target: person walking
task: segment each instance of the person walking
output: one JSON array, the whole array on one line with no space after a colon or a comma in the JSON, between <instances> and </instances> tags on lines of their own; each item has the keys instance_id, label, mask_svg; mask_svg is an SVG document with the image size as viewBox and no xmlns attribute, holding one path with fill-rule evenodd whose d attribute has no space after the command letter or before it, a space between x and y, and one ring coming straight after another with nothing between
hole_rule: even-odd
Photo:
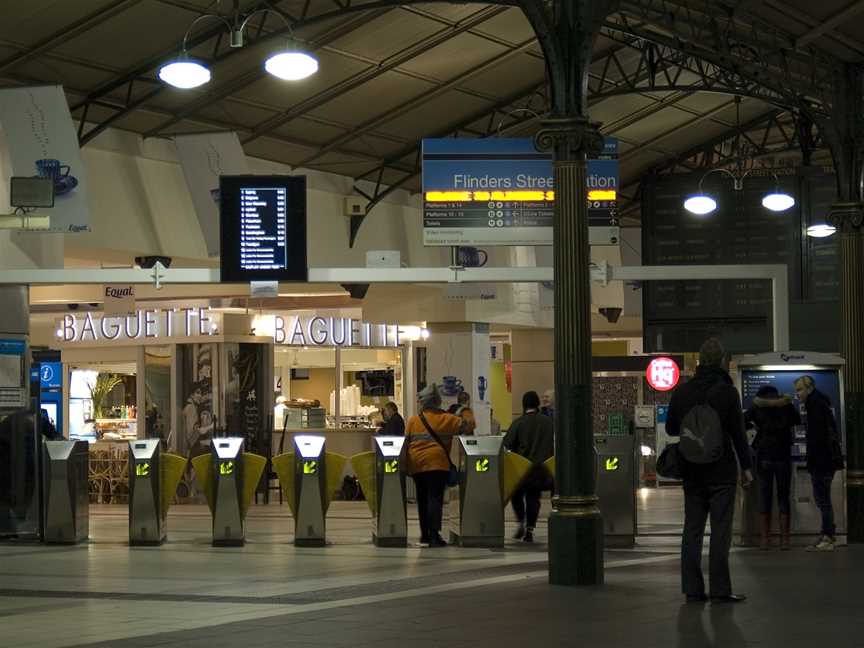
<instances>
[{"instance_id":1,"label":"person walking","mask_svg":"<svg viewBox=\"0 0 864 648\"><path fill-rule=\"evenodd\" d=\"M555 395L553 389L548 389L543 392L540 413L554 419L555 403Z\"/></svg>"},{"instance_id":2,"label":"person walking","mask_svg":"<svg viewBox=\"0 0 864 648\"><path fill-rule=\"evenodd\" d=\"M507 449L520 455L531 461L533 466L524 480L511 499L511 504L518 521L518 528L513 539L521 539L528 543L533 542L533 536L541 506L540 502L542 491L552 489L551 477L543 464L554 454L554 437L553 422L551 418L540 413L540 399L536 391L528 391L522 396L523 415L513 422L504 439L503 444Z\"/></svg>"},{"instance_id":3,"label":"person walking","mask_svg":"<svg viewBox=\"0 0 864 648\"><path fill-rule=\"evenodd\" d=\"M679 445L685 502L685 513L681 555L682 589L688 602L708 601L701 566L702 547L706 522L710 514L711 526L709 570L711 600L717 602L738 602L746 600L745 596L733 594L729 565L736 486L740 464L743 486L748 487L752 482L750 450L745 436L740 398L724 365L725 352L719 340L711 338L702 345L699 354L699 365L693 378L676 389L671 398L666 425L666 433L680 438Z\"/></svg>"},{"instance_id":4,"label":"person walking","mask_svg":"<svg viewBox=\"0 0 864 648\"><path fill-rule=\"evenodd\" d=\"M471 405L471 397L469 393L465 391L461 391L457 398L457 402L451 405L448 411L450 413L460 417L468 422L472 432L476 427L476 420Z\"/></svg>"},{"instance_id":5,"label":"person walking","mask_svg":"<svg viewBox=\"0 0 864 648\"><path fill-rule=\"evenodd\" d=\"M467 434L473 431L467 420L442 410L442 398L434 382L419 393L419 414L410 417L406 426L406 469L415 481L419 522L421 531L420 544L432 547L447 546L446 542L441 536L444 497L449 475L453 466L450 456L452 437L459 434Z\"/></svg>"},{"instance_id":6,"label":"person walking","mask_svg":"<svg viewBox=\"0 0 864 648\"><path fill-rule=\"evenodd\" d=\"M836 531L831 494L831 490L835 471L843 467L842 452L840 447L838 430L829 397L816 389L814 378L808 375L804 375L795 381L794 385L799 401L804 404L804 412L806 419L806 465L811 477L814 499L821 514L821 535L814 545L807 548L808 551L833 551L836 543Z\"/></svg>"},{"instance_id":7,"label":"person walking","mask_svg":"<svg viewBox=\"0 0 864 648\"><path fill-rule=\"evenodd\" d=\"M802 423L790 396L780 394L774 385L764 385L758 390L751 407L744 416L747 427L754 427L757 433L752 445L756 453L756 466L759 490L759 512L760 550L770 550L770 533L774 486L776 482L780 543L781 550L790 550L790 498L792 478L792 459L793 427Z\"/></svg>"},{"instance_id":8,"label":"person walking","mask_svg":"<svg viewBox=\"0 0 864 648\"><path fill-rule=\"evenodd\" d=\"M384 422L378 433L379 435L400 436L405 436L405 423L403 418L399 413L398 406L392 401L385 404L382 410L382 414Z\"/></svg>"}]
</instances>

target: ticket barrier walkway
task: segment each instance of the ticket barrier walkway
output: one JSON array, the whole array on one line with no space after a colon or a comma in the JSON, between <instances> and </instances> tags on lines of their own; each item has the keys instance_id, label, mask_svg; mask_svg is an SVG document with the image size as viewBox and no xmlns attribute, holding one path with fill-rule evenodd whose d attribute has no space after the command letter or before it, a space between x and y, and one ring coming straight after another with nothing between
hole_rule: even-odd
<instances>
[{"instance_id":1,"label":"ticket barrier walkway","mask_svg":"<svg viewBox=\"0 0 864 648\"><path fill-rule=\"evenodd\" d=\"M52 544L74 544L86 541L89 536L89 497L88 488L89 450L87 441L45 441L43 447L43 468L44 516L43 520L44 542Z\"/></svg>"},{"instance_id":2,"label":"ticket barrier walkway","mask_svg":"<svg viewBox=\"0 0 864 648\"><path fill-rule=\"evenodd\" d=\"M372 515L373 528L372 533L373 543L380 547L407 547L406 478L399 465L399 458L406 438L401 436L374 436L375 450L358 454L351 458L351 464L359 481Z\"/></svg>"},{"instance_id":3,"label":"ticket barrier walkway","mask_svg":"<svg viewBox=\"0 0 864 648\"><path fill-rule=\"evenodd\" d=\"M295 546L321 547L326 545L326 514L333 495L340 485L346 457L335 453L325 452L325 437L310 435L295 435L294 440L294 451L273 457L272 462L295 521Z\"/></svg>"},{"instance_id":4,"label":"ticket barrier walkway","mask_svg":"<svg viewBox=\"0 0 864 648\"><path fill-rule=\"evenodd\" d=\"M504 547L504 508L515 490L531 469L532 463L524 458L503 448L503 436L460 436L455 439L458 457L456 464L459 474L457 501L452 503L450 541L464 547Z\"/></svg>"},{"instance_id":5,"label":"ticket barrier walkway","mask_svg":"<svg viewBox=\"0 0 864 648\"><path fill-rule=\"evenodd\" d=\"M167 527L166 523L168 510L187 464L186 458L167 453L162 453L159 439L129 441L129 546L159 546L166 540Z\"/></svg>"},{"instance_id":6,"label":"ticket barrier walkway","mask_svg":"<svg viewBox=\"0 0 864 648\"><path fill-rule=\"evenodd\" d=\"M213 519L213 546L243 546L245 542L245 517L266 464L266 458L255 454L243 452L244 439L237 437L213 438L210 454L201 455L192 459L197 478L205 494Z\"/></svg>"},{"instance_id":7,"label":"ticket barrier walkway","mask_svg":"<svg viewBox=\"0 0 864 648\"><path fill-rule=\"evenodd\" d=\"M620 548L635 546L637 526L636 513L637 463L635 453L635 437L631 435L614 436L602 435L594 435L596 462L595 466L596 486L604 527L604 541L606 546ZM544 463L554 477L555 471L555 458L553 457Z\"/></svg>"}]
</instances>

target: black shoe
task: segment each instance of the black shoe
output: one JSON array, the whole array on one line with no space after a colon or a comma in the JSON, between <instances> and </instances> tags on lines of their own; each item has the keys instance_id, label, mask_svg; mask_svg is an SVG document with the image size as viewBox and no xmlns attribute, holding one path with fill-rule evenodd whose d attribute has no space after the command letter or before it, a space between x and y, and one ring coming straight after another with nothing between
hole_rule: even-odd
<instances>
[{"instance_id":1,"label":"black shoe","mask_svg":"<svg viewBox=\"0 0 864 648\"><path fill-rule=\"evenodd\" d=\"M699 595L686 595L686 603L703 603L708 601L708 597L704 593Z\"/></svg>"},{"instance_id":2,"label":"black shoe","mask_svg":"<svg viewBox=\"0 0 864 648\"><path fill-rule=\"evenodd\" d=\"M533 543L534 539L533 532L532 530L527 530L524 535L523 540L524 542L529 543Z\"/></svg>"},{"instance_id":3,"label":"black shoe","mask_svg":"<svg viewBox=\"0 0 864 648\"><path fill-rule=\"evenodd\" d=\"M437 534L432 538L430 539L429 544L430 547L444 547L448 546L447 542L439 535L441 534Z\"/></svg>"},{"instance_id":4,"label":"black shoe","mask_svg":"<svg viewBox=\"0 0 864 648\"><path fill-rule=\"evenodd\" d=\"M517 530L514 534L512 539L519 540L521 539L525 536L526 530L523 524L519 524Z\"/></svg>"},{"instance_id":5,"label":"black shoe","mask_svg":"<svg viewBox=\"0 0 864 648\"><path fill-rule=\"evenodd\" d=\"M719 596L711 596L712 603L738 603L746 601L747 597L743 595L729 594L731 595Z\"/></svg>"}]
</instances>

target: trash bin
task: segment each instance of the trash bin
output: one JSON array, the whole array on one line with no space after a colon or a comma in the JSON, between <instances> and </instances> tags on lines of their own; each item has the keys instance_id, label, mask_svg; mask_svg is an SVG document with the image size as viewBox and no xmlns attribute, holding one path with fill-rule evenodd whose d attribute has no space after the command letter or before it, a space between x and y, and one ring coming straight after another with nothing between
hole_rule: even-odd
<instances>
[{"instance_id":1,"label":"trash bin","mask_svg":"<svg viewBox=\"0 0 864 648\"><path fill-rule=\"evenodd\" d=\"M457 436L456 440L458 457L456 464L459 472L458 497L454 504L455 514L451 513L451 542L466 547L501 547L504 543L504 501L502 467L503 436Z\"/></svg>"},{"instance_id":2,"label":"trash bin","mask_svg":"<svg viewBox=\"0 0 864 648\"><path fill-rule=\"evenodd\" d=\"M266 465L266 458L259 455L242 452L244 439L239 437L213 438L210 454L192 458L193 467L207 499L213 519L213 546L243 546L245 542L245 518L256 488Z\"/></svg>"},{"instance_id":3,"label":"trash bin","mask_svg":"<svg viewBox=\"0 0 864 648\"><path fill-rule=\"evenodd\" d=\"M325 437L310 435L295 435L294 440L294 452L286 453L273 458L272 462L295 520L295 546L320 547L326 545L326 514L331 500L341 481L346 458L335 453L325 452Z\"/></svg>"},{"instance_id":4,"label":"trash bin","mask_svg":"<svg viewBox=\"0 0 864 648\"><path fill-rule=\"evenodd\" d=\"M161 452L160 440L156 439L131 441L129 445L129 543L133 546L149 546L160 545L166 538L166 526L167 512L187 463L184 457Z\"/></svg>"},{"instance_id":5,"label":"trash bin","mask_svg":"<svg viewBox=\"0 0 864 648\"><path fill-rule=\"evenodd\" d=\"M45 441L43 448L43 484L45 501L44 516L44 539L45 543L73 544L85 541L89 535L89 497L88 488L89 450L87 441Z\"/></svg>"},{"instance_id":6,"label":"trash bin","mask_svg":"<svg viewBox=\"0 0 864 648\"><path fill-rule=\"evenodd\" d=\"M376 546L387 547L407 547L406 478L399 465L399 459L405 440L403 436L375 436L374 440L375 450L353 456L351 462L373 516L373 542Z\"/></svg>"}]
</instances>

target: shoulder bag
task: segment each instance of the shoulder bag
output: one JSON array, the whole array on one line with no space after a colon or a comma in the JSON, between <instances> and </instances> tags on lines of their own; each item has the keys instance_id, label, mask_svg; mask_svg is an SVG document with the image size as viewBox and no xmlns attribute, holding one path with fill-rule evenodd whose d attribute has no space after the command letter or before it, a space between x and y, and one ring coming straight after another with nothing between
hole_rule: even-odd
<instances>
[{"instance_id":1,"label":"shoulder bag","mask_svg":"<svg viewBox=\"0 0 864 648\"><path fill-rule=\"evenodd\" d=\"M433 438L441 447L444 452L449 464L449 469L446 483L448 487L454 487L458 484L459 478L457 469L450 458L449 452L441 439L433 429L421 411L419 414L419 418L429 433Z\"/></svg>"}]
</instances>

